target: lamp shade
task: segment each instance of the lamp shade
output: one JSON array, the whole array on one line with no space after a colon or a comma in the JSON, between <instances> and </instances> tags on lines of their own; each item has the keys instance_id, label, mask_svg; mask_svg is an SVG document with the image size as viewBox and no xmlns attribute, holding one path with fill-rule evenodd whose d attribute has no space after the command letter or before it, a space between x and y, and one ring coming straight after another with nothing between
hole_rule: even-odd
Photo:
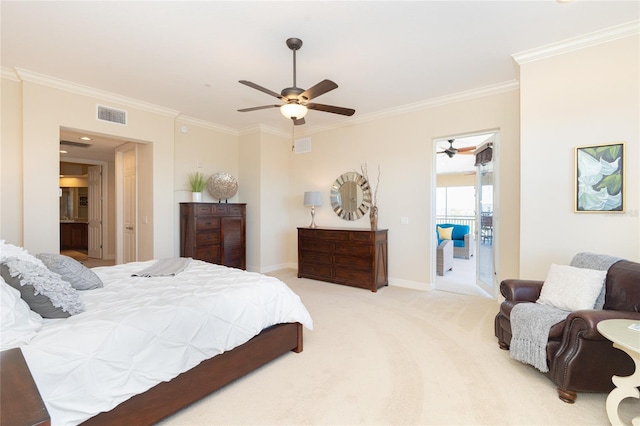
<instances>
[{"instance_id":1,"label":"lamp shade","mask_svg":"<svg viewBox=\"0 0 640 426\"><path fill-rule=\"evenodd\" d=\"M317 191L309 191L304 193L304 206L321 206L322 204L322 200L321 193Z\"/></svg>"},{"instance_id":2,"label":"lamp shade","mask_svg":"<svg viewBox=\"0 0 640 426\"><path fill-rule=\"evenodd\" d=\"M300 119L304 117L307 113L307 107L296 103L288 103L290 104L285 104L280 107L281 113L287 118L293 118Z\"/></svg>"}]
</instances>

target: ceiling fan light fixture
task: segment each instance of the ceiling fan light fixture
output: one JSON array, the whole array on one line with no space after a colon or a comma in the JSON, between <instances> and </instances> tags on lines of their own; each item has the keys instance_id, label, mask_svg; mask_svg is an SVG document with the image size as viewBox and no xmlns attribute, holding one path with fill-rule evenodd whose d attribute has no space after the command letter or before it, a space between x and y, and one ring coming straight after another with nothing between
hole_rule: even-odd
<instances>
[{"instance_id":1,"label":"ceiling fan light fixture","mask_svg":"<svg viewBox=\"0 0 640 426\"><path fill-rule=\"evenodd\" d=\"M290 104L285 104L280 107L280 110L283 116L290 119L300 119L304 118L308 110L306 106L295 103L288 103Z\"/></svg>"}]
</instances>

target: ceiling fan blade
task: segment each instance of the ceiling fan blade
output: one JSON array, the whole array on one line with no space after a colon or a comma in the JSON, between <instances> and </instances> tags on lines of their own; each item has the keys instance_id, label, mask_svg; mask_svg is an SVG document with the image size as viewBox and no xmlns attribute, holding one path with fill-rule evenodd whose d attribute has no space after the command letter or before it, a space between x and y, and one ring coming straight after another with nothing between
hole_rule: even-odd
<instances>
[{"instance_id":1,"label":"ceiling fan blade","mask_svg":"<svg viewBox=\"0 0 640 426\"><path fill-rule=\"evenodd\" d=\"M305 105L308 109L321 111L326 112L348 116L352 116L355 112L355 109L345 108L336 106L328 105L313 103L309 103Z\"/></svg>"},{"instance_id":2,"label":"ceiling fan blade","mask_svg":"<svg viewBox=\"0 0 640 426\"><path fill-rule=\"evenodd\" d=\"M294 125L301 125L305 124L305 119L303 118L299 118L301 119L294 119L293 122Z\"/></svg>"},{"instance_id":3,"label":"ceiling fan blade","mask_svg":"<svg viewBox=\"0 0 640 426\"><path fill-rule=\"evenodd\" d=\"M279 109L280 105L265 105L263 106L253 107L249 108L239 109L238 112L246 112L258 110L266 109L275 107Z\"/></svg>"},{"instance_id":4,"label":"ceiling fan blade","mask_svg":"<svg viewBox=\"0 0 640 426\"><path fill-rule=\"evenodd\" d=\"M325 79L300 94L298 98L300 102L307 102L310 100L328 92L337 88L338 86L335 82Z\"/></svg>"},{"instance_id":5,"label":"ceiling fan blade","mask_svg":"<svg viewBox=\"0 0 640 426\"><path fill-rule=\"evenodd\" d=\"M469 146L467 147L457 148L458 152L460 153L473 151L477 148L474 146Z\"/></svg>"},{"instance_id":6,"label":"ceiling fan blade","mask_svg":"<svg viewBox=\"0 0 640 426\"><path fill-rule=\"evenodd\" d=\"M245 80L241 80L238 82L247 86L255 89L284 101L287 101L284 97L277 93L263 87L252 82Z\"/></svg>"}]
</instances>

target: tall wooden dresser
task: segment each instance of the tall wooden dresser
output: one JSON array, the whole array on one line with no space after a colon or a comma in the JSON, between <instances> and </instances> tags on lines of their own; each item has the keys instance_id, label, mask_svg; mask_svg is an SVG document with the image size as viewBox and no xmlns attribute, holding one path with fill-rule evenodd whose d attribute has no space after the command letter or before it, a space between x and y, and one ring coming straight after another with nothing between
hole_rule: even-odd
<instances>
[{"instance_id":1,"label":"tall wooden dresser","mask_svg":"<svg viewBox=\"0 0 640 426\"><path fill-rule=\"evenodd\" d=\"M226 266L242 269L246 269L246 204L212 203L180 203L180 256L188 257Z\"/></svg>"},{"instance_id":2,"label":"tall wooden dresser","mask_svg":"<svg viewBox=\"0 0 640 426\"><path fill-rule=\"evenodd\" d=\"M374 292L383 286L388 285L387 230L372 231L363 229L325 228L298 228L298 277L308 278L340 284L368 289Z\"/></svg>"}]
</instances>

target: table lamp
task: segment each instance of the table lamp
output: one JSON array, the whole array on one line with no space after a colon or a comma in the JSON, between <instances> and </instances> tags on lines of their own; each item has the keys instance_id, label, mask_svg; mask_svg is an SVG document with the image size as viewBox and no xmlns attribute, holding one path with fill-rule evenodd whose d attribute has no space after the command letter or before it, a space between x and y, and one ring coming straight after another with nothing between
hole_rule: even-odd
<instances>
[{"instance_id":1,"label":"table lamp","mask_svg":"<svg viewBox=\"0 0 640 426\"><path fill-rule=\"evenodd\" d=\"M304 193L304 206L311 206L311 214L312 220L309 228L317 228L314 220L315 214L315 206L322 206L322 199L320 191L308 191Z\"/></svg>"}]
</instances>

